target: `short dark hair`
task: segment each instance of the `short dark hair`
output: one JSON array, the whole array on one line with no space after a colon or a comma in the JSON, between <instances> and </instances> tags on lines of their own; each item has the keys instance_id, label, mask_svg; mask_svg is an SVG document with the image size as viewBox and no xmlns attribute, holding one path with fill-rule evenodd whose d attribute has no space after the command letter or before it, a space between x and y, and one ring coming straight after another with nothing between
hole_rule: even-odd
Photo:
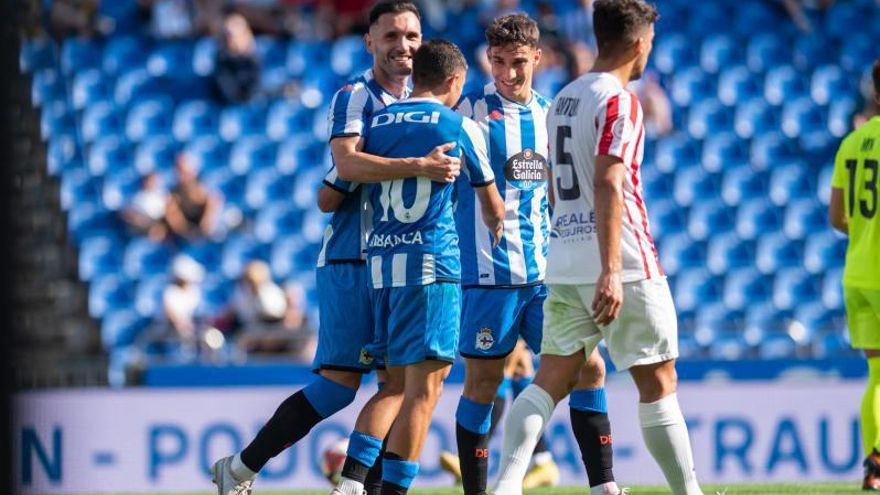
<instances>
[{"instance_id":1,"label":"short dark hair","mask_svg":"<svg viewBox=\"0 0 880 495\"><path fill-rule=\"evenodd\" d=\"M406 12L412 12L417 18L421 19L419 8L414 3L410 1L393 0L391 1L381 1L376 3L369 12L369 26L373 26L383 14L396 14Z\"/></svg>"},{"instance_id":2,"label":"short dark hair","mask_svg":"<svg viewBox=\"0 0 880 495\"><path fill-rule=\"evenodd\" d=\"M467 64L463 54L454 43L441 39L434 39L423 43L415 53L413 57L413 69L412 73L413 85L422 88L433 88L437 87L458 71L467 68Z\"/></svg>"},{"instance_id":3,"label":"short dark hair","mask_svg":"<svg viewBox=\"0 0 880 495\"><path fill-rule=\"evenodd\" d=\"M643 0L596 0L594 4L593 21L598 50L600 54L613 54L635 42L638 37L640 31L656 22L659 18L659 14L655 6Z\"/></svg>"},{"instance_id":4,"label":"short dark hair","mask_svg":"<svg viewBox=\"0 0 880 495\"><path fill-rule=\"evenodd\" d=\"M872 73L873 85L875 93L875 98L880 100L880 58L877 58L873 64L872 69Z\"/></svg>"},{"instance_id":5,"label":"short dark hair","mask_svg":"<svg viewBox=\"0 0 880 495\"><path fill-rule=\"evenodd\" d=\"M485 33L488 44L491 47L505 46L509 44L522 45L533 47L537 47L540 39L540 33L537 23L527 15L522 13L516 13L497 18L490 24Z\"/></svg>"}]
</instances>

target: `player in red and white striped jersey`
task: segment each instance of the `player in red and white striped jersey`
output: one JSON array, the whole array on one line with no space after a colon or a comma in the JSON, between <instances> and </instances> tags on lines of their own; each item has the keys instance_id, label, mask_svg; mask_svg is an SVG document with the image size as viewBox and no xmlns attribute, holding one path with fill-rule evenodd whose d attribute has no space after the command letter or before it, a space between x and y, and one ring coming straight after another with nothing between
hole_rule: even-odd
<instances>
[{"instance_id":1,"label":"player in red and white striped jersey","mask_svg":"<svg viewBox=\"0 0 880 495\"><path fill-rule=\"evenodd\" d=\"M583 363L603 338L617 370L629 370L640 393L639 420L647 448L661 468L675 495L703 495L696 478L687 428L676 396L677 321L671 295L651 237L640 177L644 135L643 114L637 97L624 86L642 75L652 47L657 10L643 0L595 0L594 24L599 53L593 69L561 90L548 113L548 131L555 201L546 278L551 293L545 303L541 363L533 384L520 394L510 411L504 430L505 434L500 475L495 495L518 495L526 458L558 403L569 394ZM591 495L606 495L608 491L592 490Z\"/></svg>"}]
</instances>

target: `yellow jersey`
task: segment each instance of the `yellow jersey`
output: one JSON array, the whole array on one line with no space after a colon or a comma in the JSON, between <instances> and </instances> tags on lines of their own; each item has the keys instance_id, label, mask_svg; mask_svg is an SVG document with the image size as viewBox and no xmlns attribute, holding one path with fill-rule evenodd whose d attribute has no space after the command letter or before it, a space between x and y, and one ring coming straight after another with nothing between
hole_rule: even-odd
<instances>
[{"instance_id":1,"label":"yellow jersey","mask_svg":"<svg viewBox=\"0 0 880 495\"><path fill-rule=\"evenodd\" d=\"M844 207L848 222L849 240L843 278L843 285L871 289L880 289L880 210L880 198L877 193L880 188L880 116L876 116L848 135L842 143L836 155L831 187L843 189Z\"/></svg>"}]
</instances>

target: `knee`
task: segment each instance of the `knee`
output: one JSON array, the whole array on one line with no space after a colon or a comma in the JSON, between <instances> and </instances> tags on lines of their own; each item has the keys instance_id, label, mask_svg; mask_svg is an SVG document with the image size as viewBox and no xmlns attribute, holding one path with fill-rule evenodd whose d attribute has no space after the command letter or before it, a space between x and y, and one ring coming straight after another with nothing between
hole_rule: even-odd
<instances>
[{"instance_id":1,"label":"knee","mask_svg":"<svg viewBox=\"0 0 880 495\"><path fill-rule=\"evenodd\" d=\"M677 375L673 366L663 366L655 369L651 372L642 374L637 384L641 403L650 403L655 402L675 392L677 383Z\"/></svg>"},{"instance_id":2,"label":"knee","mask_svg":"<svg viewBox=\"0 0 880 495\"><path fill-rule=\"evenodd\" d=\"M322 369L319 373L321 376L333 382L355 390L359 388L362 377L362 373Z\"/></svg>"},{"instance_id":3,"label":"knee","mask_svg":"<svg viewBox=\"0 0 880 495\"><path fill-rule=\"evenodd\" d=\"M592 385L592 388L598 387L603 385L606 377L606 367L604 359L597 353L593 352L585 363L580 373L579 380L581 384Z\"/></svg>"},{"instance_id":4,"label":"knee","mask_svg":"<svg viewBox=\"0 0 880 495\"><path fill-rule=\"evenodd\" d=\"M498 388L503 378L503 374L485 373L475 373L469 375L466 379L464 394L465 397L479 403L489 403L493 401L497 394Z\"/></svg>"}]
</instances>

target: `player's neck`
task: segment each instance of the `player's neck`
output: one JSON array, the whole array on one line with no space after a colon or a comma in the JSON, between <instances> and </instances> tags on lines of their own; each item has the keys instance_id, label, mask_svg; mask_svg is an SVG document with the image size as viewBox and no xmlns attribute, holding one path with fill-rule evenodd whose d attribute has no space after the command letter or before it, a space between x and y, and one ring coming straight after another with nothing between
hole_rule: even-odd
<instances>
[{"instance_id":1,"label":"player's neck","mask_svg":"<svg viewBox=\"0 0 880 495\"><path fill-rule=\"evenodd\" d=\"M498 85L496 85L496 89L498 93L504 98L511 101L525 105L531 102L532 95L532 89L530 85L523 88L522 94L510 94L498 88Z\"/></svg>"},{"instance_id":2,"label":"player's neck","mask_svg":"<svg viewBox=\"0 0 880 495\"><path fill-rule=\"evenodd\" d=\"M383 71L377 66L374 65L372 69L374 78L380 86L398 99L403 98L406 92L409 76L392 76Z\"/></svg>"},{"instance_id":3,"label":"player's neck","mask_svg":"<svg viewBox=\"0 0 880 495\"><path fill-rule=\"evenodd\" d=\"M418 87L414 87L410 95L410 98L430 98L435 99L445 104L449 96L449 93L438 93L430 89L426 89Z\"/></svg>"},{"instance_id":4,"label":"player's neck","mask_svg":"<svg viewBox=\"0 0 880 495\"><path fill-rule=\"evenodd\" d=\"M596 61L590 71L594 73L606 73L614 77L620 82L622 86L626 86L629 82L631 77L634 65L634 61L622 62L618 60L608 59L602 59L600 56Z\"/></svg>"}]
</instances>

